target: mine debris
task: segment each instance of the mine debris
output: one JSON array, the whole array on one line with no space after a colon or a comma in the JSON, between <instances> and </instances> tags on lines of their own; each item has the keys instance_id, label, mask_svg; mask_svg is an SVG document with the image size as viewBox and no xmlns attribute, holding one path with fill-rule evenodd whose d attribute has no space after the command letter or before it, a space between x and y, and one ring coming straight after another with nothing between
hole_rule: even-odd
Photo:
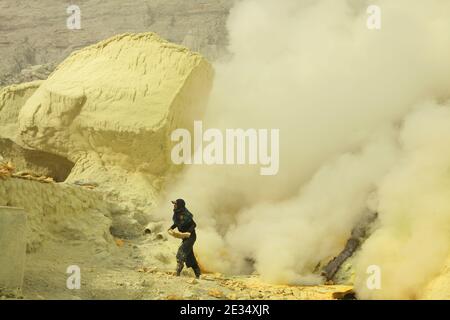
<instances>
[{"instance_id":1,"label":"mine debris","mask_svg":"<svg viewBox=\"0 0 450 320\"><path fill-rule=\"evenodd\" d=\"M369 232L369 228L371 224L375 221L378 215L377 213L371 213L363 217L363 218L352 230L350 239L347 242L345 247L341 253L328 263L322 271L322 275L325 276L327 281L333 281L335 275L344 262L353 255L355 251L359 248L361 244L367 237Z\"/></svg>"},{"instance_id":2,"label":"mine debris","mask_svg":"<svg viewBox=\"0 0 450 320\"><path fill-rule=\"evenodd\" d=\"M46 183L53 183L55 182L53 178L51 177L40 175L31 172L25 171L20 171L20 172L12 174L12 177L16 178L29 180L41 182Z\"/></svg>"},{"instance_id":3,"label":"mine debris","mask_svg":"<svg viewBox=\"0 0 450 320\"><path fill-rule=\"evenodd\" d=\"M45 176L26 171L20 171L16 173L15 170L16 170L13 164L9 161L10 162L0 162L0 179L12 178L16 178L29 180L36 181L44 183L53 183L54 181L52 177Z\"/></svg>"},{"instance_id":4,"label":"mine debris","mask_svg":"<svg viewBox=\"0 0 450 320\"><path fill-rule=\"evenodd\" d=\"M356 300L356 295L353 289L349 289L349 290L341 292L336 292L332 294L332 298L334 299L341 300Z\"/></svg>"},{"instance_id":5,"label":"mine debris","mask_svg":"<svg viewBox=\"0 0 450 320\"><path fill-rule=\"evenodd\" d=\"M12 176L15 170L15 169L11 162L3 162L1 163L0 164L0 179L3 179L8 178Z\"/></svg>"},{"instance_id":6,"label":"mine debris","mask_svg":"<svg viewBox=\"0 0 450 320\"><path fill-rule=\"evenodd\" d=\"M208 295L216 298L221 299L225 296L224 295L222 291L215 289L213 289L208 291Z\"/></svg>"},{"instance_id":7,"label":"mine debris","mask_svg":"<svg viewBox=\"0 0 450 320\"><path fill-rule=\"evenodd\" d=\"M92 181L78 180L73 183L73 184L89 189L94 189L98 187L98 183Z\"/></svg>"}]
</instances>

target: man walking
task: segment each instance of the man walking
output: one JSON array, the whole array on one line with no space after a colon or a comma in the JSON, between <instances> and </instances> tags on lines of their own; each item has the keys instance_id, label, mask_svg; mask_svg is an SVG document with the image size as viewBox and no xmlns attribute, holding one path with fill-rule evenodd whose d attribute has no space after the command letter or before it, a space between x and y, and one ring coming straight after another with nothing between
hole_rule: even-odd
<instances>
[{"instance_id":1,"label":"man walking","mask_svg":"<svg viewBox=\"0 0 450 320\"><path fill-rule=\"evenodd\" d=\"M193 216L186 207L186 202L182 199L178 199L171 202L174 204L173 215L173 225L169 228L168 233L172 236L183 240L179 248L176 256L177 262L177 268L176 273L178 277L180 275L185 263L188 268L193 268L196 278L200 278L201 272L194 254L193 247L196 240L196 231L195 233L196 224L193 219ZM175 230L177 227L178 231Z\"/></svg>"}]
</instances>

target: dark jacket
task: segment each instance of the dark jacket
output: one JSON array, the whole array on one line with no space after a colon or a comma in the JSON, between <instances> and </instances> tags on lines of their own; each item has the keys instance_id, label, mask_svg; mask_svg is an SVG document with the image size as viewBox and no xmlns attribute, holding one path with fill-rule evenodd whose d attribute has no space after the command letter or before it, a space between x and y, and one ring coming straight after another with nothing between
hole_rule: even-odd
<instances>
[{"instance_id":1,"label":"dark jacket","mask_svg":"<svg viewBox=\"0 0 450 320\"><path fill-rule=\"evenodd\" d=\"M173 223L173 225L169 228L172 229L178 228L179 231L184 233L187 232L191 233L191 237L195 236L195 232L196 224L194 220L193 221L193 216L191 212L186 208L180 208L182 209L178 209L174 210L173 219L172 217Z\"/></svg>"}]
</instances>

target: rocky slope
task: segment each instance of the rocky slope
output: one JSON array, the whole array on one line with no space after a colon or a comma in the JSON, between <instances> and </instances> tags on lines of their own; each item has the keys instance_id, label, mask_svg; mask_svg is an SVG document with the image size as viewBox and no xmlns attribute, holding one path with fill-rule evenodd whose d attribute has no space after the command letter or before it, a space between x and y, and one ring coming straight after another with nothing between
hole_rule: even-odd
<instances>
[{"instance_id":1,"label":"rocky slope","mask_svg":"<svg viewBox=\"0 0 450 320\"><path fill-rule=\"evenodd\" d=\"M111 224L111 206L102 199L102 195L96 192L85 190L79 187L62 184L40 182L14 178L0 179L0 206L7 206L24 208L27 214L27 253L38 251L45 242L58 241L71 243L91 243L91 252L100 251L107 251L112 248L113 239L109 231Z\"/></svg>"}]
</instances>

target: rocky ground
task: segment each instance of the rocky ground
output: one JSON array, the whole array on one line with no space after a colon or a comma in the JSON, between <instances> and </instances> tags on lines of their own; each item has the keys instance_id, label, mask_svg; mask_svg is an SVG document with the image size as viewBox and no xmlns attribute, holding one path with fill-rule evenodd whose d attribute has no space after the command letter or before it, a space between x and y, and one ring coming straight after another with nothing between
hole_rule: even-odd
<instances>
[{"instance_id":1,"label":"rocky ground","mask_svg":"<svg viewBox=\"0 0 450 320\"><path fill-rule=\"evenodd\" d=\"M150 236L145 236L132 240L117 240L117 250L111 255L102 252L92 253L85 244L68 246L64 247L56 243L46 245L44 250L28 256L27 267L23 291L23 299L145 299L154 300L162 299L166 300L181 299L193 300L216 299L238 300L247 299L259 299L263 300L272 299L330 299L343 298L352 288L348 286L339 285L303 286L272 285L262 282L258 275L234 276L212 273L202 275L200 280L196 280L191 270L184 270L181 277L176 277L173 272L177 240L171 239L162 239L157 242ZM66 286L66 281L69 276L66 272L67 266L77 264L81 269L81 289L69 290Z\"/></svg>"},{"instance_id":2,"label":"rocky ground","mask_svg":"<svg viewBox=\"0 0 450 320\"><path fill-rule=\"evenodd\" d=\"M205 272L198 281L190 269L184 269L181 277L176 277L174 273L176 262L175 256L180 240L170 237L166 232L168 222L153 222L144 227L140 236L126 239L111 234L113 224L101 198L95 189L43 180L39 177L16 177L12 165L0 165L0 205L22 206L29 213L27 226L29 230L24 279L21 296L0 295L0 299L31 299L35 300L84 299L165 299L227 299L231 300L248 299L330 299L344 298L353 289L349 286L338 285L304 286L275 285L263 282L257 274L239 275L229 275ZM67 281L71 274L67 273L70 266L79 266L81 273L81 289L68 289ZM201 241L201 230L199 230L199 241ZM95 212L88 208L96 208Z\"/></svg>"}]
</instances>

